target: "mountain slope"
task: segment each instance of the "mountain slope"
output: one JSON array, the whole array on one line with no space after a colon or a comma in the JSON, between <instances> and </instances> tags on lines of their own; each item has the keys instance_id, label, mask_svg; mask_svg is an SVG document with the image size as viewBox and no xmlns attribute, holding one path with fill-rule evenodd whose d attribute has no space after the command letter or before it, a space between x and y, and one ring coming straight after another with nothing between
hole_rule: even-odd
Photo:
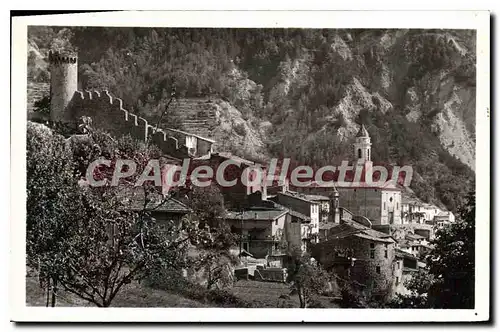
<instances>
[{"instance_id":1,"label":"mountain slope","mask_svg":"<svg viewBox=\"0 0 500 332\"><path fill-rule=\"evenodd\" d=\"M466 30L382 30L244 29L62 28L50 31L30 29L31 42L47 46L55 39L58 45L75 48L79 53L80 83L83 88L107 88L141 114L154 114L168 102L170 88L175 85L181 98L211 98L212 111L220 114L219 122L201 118L184 119L182 114L173 115L167 120L180 127L207 132L210 126L223 148L234 152L293 158L296 162L317 166L329 164L337 165L341 160L352 159L352 141L360 122L364 123L372 138L372 156L376 163L413 165L415 174L411 187L422 200L444 204L454 212L474 180L475 156L475 32Z\"/></svg>"}]
</instances>

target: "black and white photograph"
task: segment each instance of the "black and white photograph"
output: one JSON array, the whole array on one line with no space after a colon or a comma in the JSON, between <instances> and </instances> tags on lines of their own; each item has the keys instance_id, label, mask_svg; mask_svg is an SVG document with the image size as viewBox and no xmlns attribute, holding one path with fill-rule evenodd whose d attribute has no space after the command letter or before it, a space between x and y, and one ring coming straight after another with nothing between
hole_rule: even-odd
<instances>
[{"instance_id":1,"label":"black and white photograph","mask_svg":"<svg viewBox=\"0 0 500 332\"><path fill-rule=\"evenodd\" d=\"M132 12L66 14L13 18L13 70L12 142L18 146L12 158L12 177L17 176L12 231L16 294L14 320L117 321L438 321L488 320L490 269L489 14L485 12L373 13L350 12L245 14L230 12L208 17L202 12L189 18L186 12L136 12L143 24L126 20ZM74 308L94 310L91 316Z\"/></svg>"}]
</instances>

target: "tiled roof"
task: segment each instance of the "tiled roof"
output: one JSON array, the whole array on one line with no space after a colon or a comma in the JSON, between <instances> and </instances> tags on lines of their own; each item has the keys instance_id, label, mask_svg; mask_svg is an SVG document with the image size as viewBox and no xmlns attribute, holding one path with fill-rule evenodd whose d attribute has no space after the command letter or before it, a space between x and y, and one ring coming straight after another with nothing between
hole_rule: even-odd
<instances>
[{"instance_id":1,"label":"tiled roof","mask_svg":"<svg viewBox=\"0 0 500 332\"><path fill-rule=\"evenodd\" d=\"M320 222L319 225L319 229L330 229L337 226L339 225L331 222Z\"/></svg>"},{"instance_id":2,"label":"tiled roof","mask_svg":"<svg viewBox=\"0 0 500 332\"><path fill-rule=\"evenodd\" d=\"M280 204L275 202L273 202L275 207L281 209L288 211L288 212L290 215L298 218L305 222L310 222L311 220L311 218L310 217L306 215L291 209Z\"/></svg>"},{"instance_id":3,"label":"tiled roof","mask_svg":"<svg viewBox=\"0 0 500 332\"><path fill-rule=\"evenodd\" d=\"M395 248L395 257L406 258L416 259L414 260L418 259L413 255L398 248Z\"/></svg>"},{"instance_id":4,"label":"tiled roof","mask_svg":"<svg viewBox=\"0 0 500 332\"><path fill-rule=\"evenodd\" d=\"M305 194L304 193L304 197L308 200L313 201L328 201L331 199L328 197L323 195Z\"/></svg>"},{"instance_id":5,"label":"tiled roof","mask_svg":"<svg viewBox=\"0 0 500 332\"><path fill-rule=\"evenodd\" d=\"M148 196L148 198L150 201L146 206L146 210L154 211L159 212L182 213L188 213L191 211L186 205L181 202L177 200L172 198L164 197L161 194L153 193ZM125 209L136 211L141 211L144 207L144 193L142 188L136 188L132 189L128 188L123 188L119 195L120 199L123 204Z\"/></svg>"},{"instance_id":6,"label":"tiled roof","mask_svg":"<svg viewBox=\"0 0 500 332\"><path fill-rule=\"evenodd\" d=\"M311 200L306 197L307 195L291 191L285 191L287 192L282 192L278 193L278 198L280 194L281 195L282 195L290 197L301 200L307 202L311 204L316 204L315 202Z\"/></svg>"},{"instance_id":7,"label":"tiled roof","mask_svg":"<svg viewBox=\"0 0 500 332\"><path fill-rule=\"evenodd\" d=\"M251 208L247 210L243 211L227 211L225 218L227 219L240 220L274 220L280 217L288 212L288 210L282 209L269 209L263 208L257 207L259 208Z\"/></svg>"},{"instance_id":8,"label":"tiled roof","mask_svg":"<svg viewBox=\"0 0 500 332\"><path fill-rule=\"evenodd\" d=\"M335 227L330 228L330 231L328 237L332 239L347 238L345 237L354 236L375 241L389 243L393 243L397 242L389 235L372 229L355 222L351 221L345 221L344 223L339 225Z\"/></svg>"},{"instance_id":9,"label":"tiled roof","mask_svg":"<svg viewBox=\"0 0 500 332\"><path fill-rule=\"evenodd\" d=\"M406 234L406 238L411 239L425 239L425 237L418 234Z\"/></svg>"}]
</instances>

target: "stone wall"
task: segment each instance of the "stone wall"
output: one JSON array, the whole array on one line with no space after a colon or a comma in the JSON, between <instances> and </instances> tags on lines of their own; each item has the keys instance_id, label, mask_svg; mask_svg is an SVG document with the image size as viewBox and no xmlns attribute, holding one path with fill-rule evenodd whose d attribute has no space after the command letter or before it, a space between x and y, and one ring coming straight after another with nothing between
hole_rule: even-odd
<instances>
[{"instance_id":1,"label":"stone wall","mask_svg":"<svg viewBox=\"0 0 500 332\"><path fill-rule=\"evenodd\" d=\"M123 108L123 103L121 99L112 97L107 91L100 92L96 91L85 91L87 92L76 91L67 108L67 119L72 122L78 123L79 119L84 116L92 118L92 126L104 130L117 137L128 135L140 140L144 141L150 136L153 143L161 149L164 153L177 158L187 158L189 155L186 147L180 143L176 138L170 136L162 129L155 130L154 125L150 124L147 120L132 113Z\"/></svg>"}]
</instances>

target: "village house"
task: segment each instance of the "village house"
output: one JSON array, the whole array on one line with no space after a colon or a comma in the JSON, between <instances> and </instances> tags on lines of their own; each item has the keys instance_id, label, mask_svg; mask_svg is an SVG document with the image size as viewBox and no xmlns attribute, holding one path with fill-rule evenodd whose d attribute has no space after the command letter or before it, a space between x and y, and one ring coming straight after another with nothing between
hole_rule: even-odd
<instances>
[{"instance_id":1,"label":"village house","mask_svg":"<svg viewBox=\"0 0 500 332\"><path fill-rule=\"evenodd\" d=\"M411 280L412 274L418 271L418 262L417 258L413 255L406 252L396 247L395 251L394 274L394 282L393 289L395 294L407 295L412 292L405 287L405 282Z\"/></svg>"},{"instance_id":2,"label":"village house","mask_svg":"<svg viewBox=\"0 0 500 332\"><path fill-rule=\"evenodd\" d=\"M301 215L307 216L310 220L310 222L301 223L301 241L302 239L301 247L303 251L306 251L310 243L317 243L319 233L320 205L318 202L307 199L306 195L290 191L286 192L279 192L275 198L274 197L275 202Z\"/></svg>"},{"instance_id":3,"label":"village house","mask_svg":"<svg viewBox=\"0 0 500 332\"><path fill-rule=\"evenodd\" d=\"M147 211L148 215L160 224L165 224L171 221L178 223L186 215L191 212L191 209L179 200L172 197L166 197L157 192L148 193L147 199L142 187L135 188L127 186L123 186L120 190L120 194L119 194L123 208L129 211Z\"/></svg>"},{"instance_id":4,"label":"village house","mask_svg":"<svg viewBox=\"0 0 500 332\"><path fill-rule=\"evenodd\" d=\"M232 232L237 235L241 250L248 252L256 258L265 258L270 255L279 255L285 253L287 249L287 239L285 235L285 222L291 222L291 217L288 210L280 207L270 207L258 206L240 211L228 211L224 217L225 221L230 227Z\"/></svg>"},{"instance_id":5,"label":"village house","mask_svg":"<svg viewBox=\"0 0 500 332\"><path fill-rule=\"evenodd\" d=\"M264 172L265 166L244 158L225 152L214 152L194 159L192 165L194 167L205 165L210 167L214 172L214 178L216 172L224 162L226 166L224 174L224 180L228 182L235 181L235 185L227 186L218 185L221 192L224 197L224 201L228 208L233 209L239 209L251 206L253 201L249 200L249 195L257 194L260 201L264 189L261 182L253 185L245 185L242 181L242 176L247 168L258 169ZM251 184L257 176L256 171L247 171L249 184Z\"/></svg>"},{"instance_id":6,"label":"village house","mask_svg":"<svg viewBox=\"0 0 500 332\"><path fill-rule=\"evenodd\" d=\"M357 222L353 221L346 221L342 220L341 224L330 228L327 235L328 239L313 246L312 251L314 257L327 269L339 275L364 285L366 291L375 296L385 297L392 296L393 290L394 276L393 265L395 258L395 249L396 241L389 235L372 229Z\"/></svg>"},{"instance_id":7,"label":"village house","mask_svg":"<svg viewBox=\"0 0 500 332\"><path fill-rule=\"evenodd\" d=\"M433 221L433 225L435 225L439 228L454 222L455 221L455 217L453 213L449 211L445 212L440 212L439 214L435 215Z\"/></svg>"}]
</instances>

